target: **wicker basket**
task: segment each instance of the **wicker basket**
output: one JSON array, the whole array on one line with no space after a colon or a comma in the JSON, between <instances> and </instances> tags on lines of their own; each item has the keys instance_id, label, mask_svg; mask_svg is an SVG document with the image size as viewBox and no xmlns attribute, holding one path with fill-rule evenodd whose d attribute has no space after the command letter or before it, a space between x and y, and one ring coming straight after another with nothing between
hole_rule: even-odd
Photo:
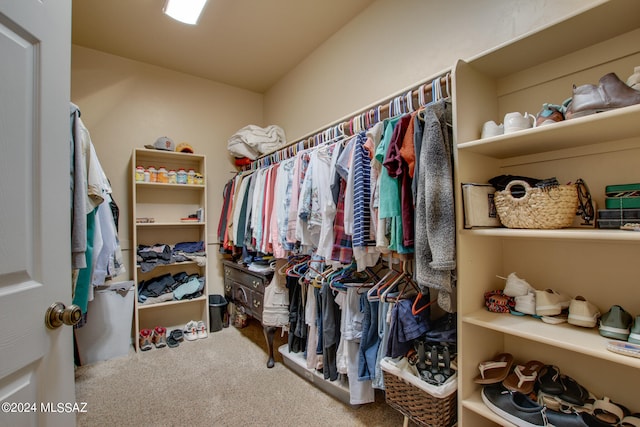
<instances>
[{"instance_id":1,"label":"wicker basket","mask_svg":"<svg viewBox=\"0 0 640 427\"><path fill-rule=\"evenodd\" d=\"M512 180L506 187L504 191L495 191L494 201L498 215L503 225L509 228L534 229L556 229L570 226L574 221L578 207L578 197L576 185L560 185L547 188L532 188L527 182L520 180ZM512 195L511 190L512 185L522 185L525 189L525 195L518 199Z\"/></svg>"},{"instance_id":2,"label":"wicker basket","mask_svg":"<svg viewBox=\"0 0 640 427\"><path fill-rule=\"evenodd\" d=\"M386 402L392 407L418 425L432 427L447 427L451 426L456 422L457 408L457 392L454 392L443 398L438 398L395 375L383 369Z\"/></svg>"}]
</instances>

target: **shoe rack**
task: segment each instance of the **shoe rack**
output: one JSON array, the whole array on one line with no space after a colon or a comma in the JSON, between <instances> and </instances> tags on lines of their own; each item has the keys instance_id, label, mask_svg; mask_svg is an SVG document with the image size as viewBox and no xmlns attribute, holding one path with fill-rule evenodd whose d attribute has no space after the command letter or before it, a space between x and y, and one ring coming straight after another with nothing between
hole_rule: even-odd
<instances>
[{"instance_id":1,"label":"shoe rack","mask_svg":"<svg viewBox=\"0 0 640 427\"><path fill-rule=\"evenodd\" d=\"M572 87L590 83L597 85L601 76L613 71L624 82L640 63L640 2L615 0L603 2L561 21L496 48L468 61L458 61L453 76L453 86L456 187L461 190L462 183L485 183L494 176L508 174L546 178L555 177L563 184L583 178L599 208L604 206L605 185L640 181L640 104L508 134L479 139L483 123L492 120L501 124L506 113L516 111L535 115L545 102L560 104L572 95ZM567 324L551 325L529 316L491 313L484 308L483 292L504 288L504 281L496 277L515 272L538 290L550 288L574 297L580 295L596 305L603 314L614 304L620 304L634 316L640 314L638 292L640 232L591 228L573 228L553 230L530 230L499 228L463 229L462 191L457 191L456 210L458 229L458 310L459 426L511 425L488 409L481 399L481 386L472 381L478 373L478 364L502 352L512 353L517 364L537 360L558 366L562 372L574 378L599 398L606 397L639 411L635 389L640 381L640 359L617 354L606 350L607 339L599 335L597 328L589 329Z\"/></svg>"},{"instance_id":2,"label":"shoe rack","mask_svg":"<svg viewBox=\"0 0 640 427\"><path fill-rule=\"evenodd\" d=\"M204 241L205 251L207 247L207 225L205 220L199 221L181 220L201 209L206 213L206 163L204 155L148 149L133 149L131 161L132 199L132 223L133 231L132 262L135 285L135 314L134 318L136 350L140 350L138 340L141 329L152 329L157 326L165 327L168 333L176 328L182 330L189 321L203 321L208 329L208 306L207 263L200 265L194 261L179 262L157 266L150 271L143 272L137 262L137 245L167 244L172 246L180 242L189 242ZM193 299L173 300L148 304L142 304L138 302L140 282L169 273L173 275L182 272L206 277L202 296ZM153 165L157 170L161 165L168 170L191 169L204 175L204 184L184 184L136 181L136 166L148 167ZM141 218L150 222L137 222ZM200 218L207 218L204 214Z\"/></svg>"}]
</instances>

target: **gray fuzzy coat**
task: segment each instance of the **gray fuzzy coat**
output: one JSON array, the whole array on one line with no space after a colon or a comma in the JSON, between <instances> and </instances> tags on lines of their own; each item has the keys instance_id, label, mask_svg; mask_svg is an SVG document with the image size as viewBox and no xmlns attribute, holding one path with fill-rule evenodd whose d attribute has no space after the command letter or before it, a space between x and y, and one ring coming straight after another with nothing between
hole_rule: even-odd
<instances>
[{"instance_id":1,"label":"gray fuzzy coat","mask_svg":"<svg viewBox=\"0 0 640 427\"><path fill-rule=\"evenodd\" d=\"M443 100L427 106L424 112L425 123L419 162L420 166L417 178L418 184L415 212L415 248L416 280L421 288L427 287L438 290L438 305L447 312L455 311L455 223L451 137L447 123L451 123L451 105Z\"/></svg>"}]
</instances>

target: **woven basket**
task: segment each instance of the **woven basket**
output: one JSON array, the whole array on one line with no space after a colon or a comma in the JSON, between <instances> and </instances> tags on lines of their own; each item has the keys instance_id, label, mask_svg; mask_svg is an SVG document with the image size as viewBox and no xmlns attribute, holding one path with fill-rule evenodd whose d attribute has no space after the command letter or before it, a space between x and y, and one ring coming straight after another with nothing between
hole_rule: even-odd
<instances>
[{"instance_id":1,"label":"woven basket","mask_svg":"<svg viewBox=\"0 0 640 427\"><path fill-rule=\"evenodd\" d=\"M495 191L494 201L498 215L503 225L509 228L534 229L556 229L570 226L574 221L578 207L578 197L576 185L560 185L547 188L532 188L527 182L520 180L513 180L507 185L504 191ZM512 195L511 190L512 185L522 185L525 189L525 195L518 199Z\"/></svg>"},{"instance_id":2,"label":"woven basket","mask_svg":"<svg viewBox=\"0 0 640 427\"><path fill-rule=\"evenodd\" d=\"M422 426L435 427L448 427L454 424L456 420L457 408L457 391L443 398L438 398L393 374L383 370L386 403L407 417L415 423Z\"/></svg>"}]
</instances>

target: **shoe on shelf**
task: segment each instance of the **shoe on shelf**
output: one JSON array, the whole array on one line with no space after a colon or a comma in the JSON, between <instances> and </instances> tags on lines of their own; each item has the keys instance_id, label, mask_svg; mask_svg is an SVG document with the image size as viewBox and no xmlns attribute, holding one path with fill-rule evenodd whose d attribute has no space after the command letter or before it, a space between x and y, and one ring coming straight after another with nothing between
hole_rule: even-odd
<instances>
[{"instance_id":1,"label":"shoe on shelf","mask_svg":"<svg viewBox=\"0 0 640 427\"><path fill-rule=\"evenodd\" d=\"M546 289L542 291L536 291L536 314L543 316L555 316L561 314L562 310L569 307L571 299L567 296L559 293L550 289Z\"/></svg>"},{"instance_id":2,"label":"shoe on shelf","mask_svg":"<svg viewBox=\"0 0 640 427\"><path fill-rule=\"evenodd\" d=\"M536 116L536 120L535 127L539 127L545 125L556 123L565 120L563 110L563 106L548 103L544 103L542 109Z\"/></svg>"},{"instance_id":3,"label":"shoe on shelf","mask_svg":"<svg viewBox=\"0 0 640 427\"><path fill-rule=\"evenodd\" d=\"M569 427L591 427L586 422L581 414L575 411L571 411L567 412L551 410L552 409L547 408L545 415L546 414L548 421L548 425L556 426Z\"/></svg>"},{"instance_id":4,"label":"shoe on shelf","mask_svg":"<svg viewBox=\"0 0 640 427\"><path fill-rule=\"evenodd\" d=\"M626 341L628 340L630 333L630 328L634 318L619 305L615 305L610 308L610 310L601 317L599 329L600 335L609 338Z\"/></svg>"},{"instance_id":5,"label":"shoe on shelf","mask_svg":"<svg viewBox=\"0 0 640 427\"><path fill-rule=\"evenodd\" d=\"M624 417L620 423L620 426L625 427L640 427L640 413L636 413Z\"/></svg>"},{"instance_id":6,"label":"shoe on shelf","mask_svg":"<svg viewBox=\"0 0 640 427\"><path fill-rule=\"evenodd\" d=\"M640 66L636 66L634 69L634 73L627 79L626 84L630 87L635 90L640 90Z\"/></svg>"},{"instance_id":7,"label":"shoe on shelf","mask_svg":"<svg viewBox=\"0 0 640 427\"><path fill-rule=\"evenodd\" d=\"M598 318L600 317L600 311L595 305L588 301L582 296L576 296L570 303L569 308L568 323L578 326L592 328L596 326Z\"/></svg>"},{"instance_id":8,"label":"shoe on shelf","mask_svg":"<svg viewBox=\"0 0 640 427\"><path fill-rule=\"evenodd\" d=\"M183 333L184 337L187 341L193 341L197 339L197 322L193 321L189 321L185 326Z\"/></svg>"},{"instance_id":9,"label":"shoe on shelf","mask_svg":"<svg viewBox=\"0 0 640 427\"><path fill-rule=\"evenodd\" d=\"M149 329L142 329L139 333L139 347L141 351L146 351L151 349L152 347L152 331Z\"/></svg>"},{"instance_id":10,"label":"shoe on shelf","mask_svg":"<svg viewBox=\"0 0 640 427\"><path fill-rule=\"evenodd\" d=\"M626 417L630 415L630 412L628 408L620 404L611 401L610 398L605 396L601 399L599 399L594 402L592 414L598 420L609 425L613 425L617 426Z\"/></svg>"},{"instance_id":11,"label":"shoe on shelf","mask_svg":"<svg viewBox=\"0 0 640 427\"><path fill-rule=\"evenodd\" d=\"M492 120L484 123L482 128L481 135L482 139L496 136L504 134L504 128L503 124L497 124Z\"/></svg>"},{"instance_id":12,"label":"shoe on shelf","mask_svg":"<svg viewBox=\"0 0 640 427\"><path fill-rule=\"evenodd\" d=\"M565 118L570 119L637 104L640 104L640 91L633 89L619 79L615 73L609 73L600 78L599 85L587 84L576 87L574 84L572 100L569 104L565 113Z\"/></svg>"},{"instance_id":13,"label":"shoe on shelf","mask_svg":"<svg viewBox=\"0 0 640 427\"><path fill-rule=\"evenodd\" d=\"M484 402L488 408L501 417L519 427L534 427L547 426L546 408L533 401L523 394L518 392L513 392L503 387L501 383L484 386L481 395Z\"/></svg>"},{"instance_id":14,"label":"shoe on shelf","mask_svg":"<svg viewBox=\"0 0 640 427\"><path fill-rule=\"evenodd\" d=\"M198 339L208 338L207 329L205 323L202 321L198 321L196 327L196 335Z\"/></svg>"},{"instance_id":15,"label":"shoe on shelf","mask_svg":"<svg viewBox=\"0 0 640 427\"><path fill-rule=\"evenodd\" d=\"M167 345L166 338L166 328L165 328L161 326L156 326L153 331L152 334L152 341L156 348L162 348L166 346Z\"/></svg>"},{"instance_id":16,"label":"shoe on shelf","mask_svg":"<svg viewBox=\"0 0 640 427\"><path fill-rule=\"evenodd\" d=\"M531 315L536 315L536 295L535 291L529 291L526 295L520 296L515 297L515 310L518 312Z\"/></svg>"},{"instance_id":17,"label":"shoe on shelf","mask_svg":"<svg viewBox=\"0 0 640 427\"><path fill-rule=\"evenodd\" d=\"M519 278L516 274L512 272L507 276L505 285L504 290L504 294L511 297L523 296L527 295L531 291L536 291L526 280Z\"/></svg>"},{"instance_id":18,"label":"shoe on shelf","mask_svg":"<svg viewBox=\"0 0 640 427\"><path fill-rule=\"evenodd\" d=\"M640 344L640 315L636 317L630 330L630 333L628 338L628 342L636 344Z\"/></svg>"},{"instance_id":19,"label":"shoe on shelf","mask_svg":"<svg viewBox=\"0 0 640 427\"><path fill-rule=\"evenodd\" d=\"M182 330L180 329L175 329L171 331L169 335L176 341L178 342L182 342L184 339L184 334Z\"/></svg>"}]
</instances>

